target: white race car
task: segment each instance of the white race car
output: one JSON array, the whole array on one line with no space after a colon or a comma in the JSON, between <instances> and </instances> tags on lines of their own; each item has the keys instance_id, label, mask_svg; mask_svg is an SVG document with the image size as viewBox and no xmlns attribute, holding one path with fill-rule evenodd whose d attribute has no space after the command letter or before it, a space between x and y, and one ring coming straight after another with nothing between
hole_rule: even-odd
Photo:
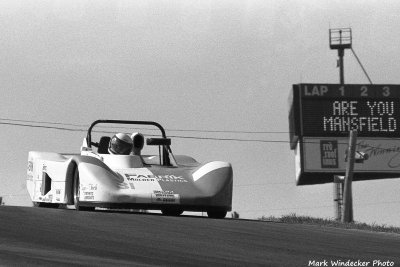
<instances>
[{"instance_id":1,"label":"white race car","mask_svg":"<svg viewBox=\"0 0 400 267\"><path fill-rule=\"evenodd\" d=\"M72 155L63 155L58 153L30 151L28 156L27 189L34 205L38 207L52 207L56 208L74 204L76 210L93 210L97 207L107 208L128 209L161 210L163 214L176 216L185 211L207 212L208 216L214 218L225 218L227 211L231 211L232 199L233 173L230 162L214 161L202 164L190 157L173 155L170 146L172 140L166 137L165 131L161 125L155 122L143 121L97 120L91 124L82 145L80 154ZM104 124L143 125L149 125L157 127L161 132L161 137L146 139L146 147L157 152L150 155L144 155L131 152L127 155L110 154L110 136L102 136L98 142L92 142L92 128L99 123ZM144 136L135 134L133 138L133 150L141 150L144 144Z\"/></svg>"}]
</instances>

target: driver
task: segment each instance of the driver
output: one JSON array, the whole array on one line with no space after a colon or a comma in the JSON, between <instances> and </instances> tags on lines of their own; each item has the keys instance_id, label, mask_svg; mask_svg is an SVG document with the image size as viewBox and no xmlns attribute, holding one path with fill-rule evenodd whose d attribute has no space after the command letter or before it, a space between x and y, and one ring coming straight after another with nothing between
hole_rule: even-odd
<instances>
[{"instance_id":1,"label":"driver","mask_svg":"<svg viewBox=\"0 0 400 267\"><path fill-rule=\"evenodd\" d=\"M123 133L117 133L112 137L110 142L109 145L108 150L110 154L119 155L129 155L132 150L133 146L133 142L131 137L127 134Z\"/></svg>"}]
</instances>

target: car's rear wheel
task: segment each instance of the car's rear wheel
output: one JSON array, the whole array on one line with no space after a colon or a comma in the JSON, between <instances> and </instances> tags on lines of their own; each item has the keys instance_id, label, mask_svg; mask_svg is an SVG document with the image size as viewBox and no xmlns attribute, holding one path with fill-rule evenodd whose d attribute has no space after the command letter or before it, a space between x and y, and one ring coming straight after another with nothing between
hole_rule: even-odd
<instances>
[{"instance_id":1,"label":"car's rear wheel","mask_svg":"<svg viewBox=\"0 0 400 267\"><path fill-rule=\"evenodd\" d=\"M73 192L73 200L75 208L78 211L94 211L95 209L95 207L91 207L83 206L80 204L80 185L79 172L77 168L74 173Z\"/></svg>"},{"instance_id":2,"label":"car's rear wheel","mask_svg":"<svg viewBox=\"0 0 400 267\"><path fill-rule=\"evenodd\" d=\"M207 214L209 218L222 219L226 217L227 211L225 210L209 210L211 211L207 211Z\"/></svg>"},{"instance_id":3,"label":"car's rear wheel","mask_svg":"<svg viewBox=\"0 0 400 267\"><path fill-rule=\"evenodd\" d=\"M165 209L161 209L162 214L168 216L178 216L182 214L183 212L183 210L179 208L163 208Z\"/></svg>"}]
</instances>

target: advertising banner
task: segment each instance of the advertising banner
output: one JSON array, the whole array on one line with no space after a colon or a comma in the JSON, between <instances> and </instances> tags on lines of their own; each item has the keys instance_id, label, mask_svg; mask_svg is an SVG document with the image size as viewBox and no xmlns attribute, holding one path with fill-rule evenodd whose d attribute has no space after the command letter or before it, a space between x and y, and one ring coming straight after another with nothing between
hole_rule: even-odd
<instances>
[{"instance_id":1,"label":"advertising banner","mask_svg":"<svg viewBox=\"0 0 400 267\"><path fill-rule=\"evenodd\" d=\"M348 138L340 137L333 138L321 137L317 138L311 137L304 137L297 147L296 151L299 155L296 159L296 164L297 184L312 184L332 182L334 175L345 175L347 160L347 155L346 151L349 146L349 142ZM356 143L356 158L359 158L354 165L354 180L363 180L400 177L400 139L388 138L373 138L359 137Z\"/></svg>"},{"instance_id":2,"label":"advertising banner","mask_svg":"<svg viewBox=\"0 0 400 267\"><path fill-rule=\"evenodd\" d=\"M303 138L303 145L304 170L308 172L318 171L331 172L336 172L338 171L345 172L346 166L346 149L349 147L348 138ZM357 138L356 150L360 158L362 154L367 159L359 163L355 163L354 168L354 172L393 172L400 173L400 139L384 138Z\"/></svg>"}]
</instances>

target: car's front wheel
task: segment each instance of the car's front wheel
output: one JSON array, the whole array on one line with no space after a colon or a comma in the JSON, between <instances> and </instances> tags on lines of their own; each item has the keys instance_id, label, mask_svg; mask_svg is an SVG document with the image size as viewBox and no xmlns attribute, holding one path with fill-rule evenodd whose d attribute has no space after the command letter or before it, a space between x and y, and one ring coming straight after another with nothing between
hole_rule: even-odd
<instances>
[{"instance_id":1,"label":"car's front wheel","mask_svg":"<svg viewBox=\"0 0 400 267\"><path fill-rule=\"evenodd\" d=\"M74 174L73 191L73 200L75 208L78 211L94 211L95 209L95 207L91 207L83 206L80 204L80 184L79 173L78 169L76 169Z\"/></svg>"},{"instance_id":2,"label":"car's front wheel","mask_svg":"<svg viewBox=\"0 0 400 267\"><path fill-rule=\"evenodd\" d=\"M207 214L209 218L222 219L226 217L227 211L225 210L209 210L211 211L207 211Z\"/></svg>"},{"instance_id":3,"label":"car's front wheel","mask_svg":"<svg viewBox=\"0 0 400 267\"><path fill-rule=\"evenodd\" d=\"M182 214L183 212L183 210L179 208L165 208L161 210L162 214L168 216L178 216Z\"/></svg>"}]
</instances>

